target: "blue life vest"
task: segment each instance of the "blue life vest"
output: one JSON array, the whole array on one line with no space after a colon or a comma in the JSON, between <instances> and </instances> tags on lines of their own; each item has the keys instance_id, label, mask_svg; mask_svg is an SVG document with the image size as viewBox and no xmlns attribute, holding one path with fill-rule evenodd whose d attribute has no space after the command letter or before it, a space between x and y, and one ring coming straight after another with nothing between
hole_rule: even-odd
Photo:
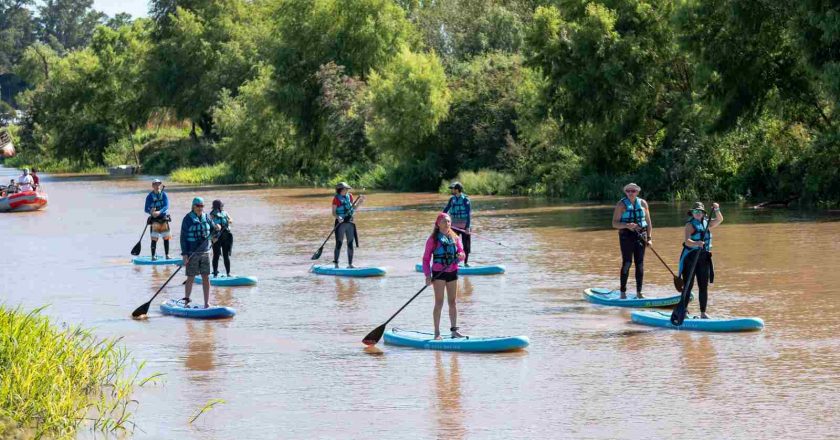
<instances>
[{"instance_id":1,"label":"blue life vest","mask_svg":"<svg viewBox=\"0 0 840 440\"><path fill-rule=\"evenodd\" d=\"M637 197L635 204L631 203L627 197L621 199L625 206L625 210L620 219L620 223L635 223L643 228L647 228L648 225L646 219L645 212L641 205L642 199Z\"/></svg>"},{"instance_id":2,"label":"blue life vest","mask_svg":"<svg viewBox=\"0 0 840 440\"><path fill-rule=\"evenodd\" d=\"M227 211L212 211L211 214L214 223L220 225L224 229L229 229L229 217Z\"/></svg>"},{"instance_id":3,"label":"blue life vest","mask_svg":"<svg viewBox=\"0 0 840 440\"><path fill-rule=\"evenodd\" d=\"M186 240L190 242L202 242L209 237L212 226L212 221L206 213L203 213L200 219L194 212L190 212L189 217L192 221L188 228L187 233Z\"/></svg>"},{"instance_id":4,"label":"blue life vest","mask_svg":"<svg viewBox=\"0 0 840 440\"><path fill-rule=\"evenodd\" d=\"M711 251L712 245L712 234L708 227L709 221L707 218L702 221L698 221L696 218L692 217L688 223L691 223L694 228L695 232L690 235L691 240L704 242L704 249L707 251ZM697 247L693 247L690 249L697 249Z\"/></svg>"},{"instance_id":5,"label":"blue life vest","mask_svg":"<svg viewBox=\"0 0 840 440\"><path fill-rule=\"evenodd\" d=\"M438 233L436 239L437 244L433 252L433 263L438 264L442 264L445 268L457 260L457 247L455 239L441 233Z\"/></svg>"},{"instance_id":6,"label":"blue life vest","mask_svg":"<svg viewBox=\"0 0 840 440\"><path fill-rule=\"evenodd\" d=\"M450 200L451 206L449 213L453 223L461 223L466 222L469 218L469 212L467 207L469 204L469 198L465 195L461 194L460 196L452 196Z\"/></svg>"},{"instance_id":7,"label":"blue life vest","mask_svg":"<svg viewBox=\"0 0 840 440\"><path fill-rule=\"evenodd\" d=\"M351 201L351 197L349 193L342 195L338 194L334 197L339 201L339 205L336 208L336 214L340 217L345 218L352 217L354 210L353 205Z\"/></svg>"},{"instance_id":8,"label":"blue life vest","mask_svg":"<svg viewBox=\"0 0 840 440\"><path fill-rule=\"evenodd\" d=\"M164 198L164 193L161 191L158 195L153 191L150 193L152 197L152 202L151 206L152 210L159 211L165 206L163 196Z\"/></svg>"}]
</instances>

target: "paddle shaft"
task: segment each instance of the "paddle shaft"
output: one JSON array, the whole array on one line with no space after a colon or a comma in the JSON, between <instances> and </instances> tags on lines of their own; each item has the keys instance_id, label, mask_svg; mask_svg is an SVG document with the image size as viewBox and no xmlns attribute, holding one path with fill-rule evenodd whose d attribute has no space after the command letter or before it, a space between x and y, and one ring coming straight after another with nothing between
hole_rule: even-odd
<instances>
[{"instance_id":1,"label":"paddle shaft","mask_svg":"<svg viewBox=\"0 0 840 440\"><path fill-rule=\"evenodd\" d=\"M673 277L677 278L677 276L669 266L662 258L658 253L653 247L652 245L648 243L647 246L653 251L656 256L662 263L672 275Z\"/></svg>"},{"instance_id":2,"label":"paddle shaft","mask_svg":"<svg viewBox=\"0 0 840 440\"><path fill-rule=\"evenodd\" d=\"M452 229L466 234L471 236L475 236L479 238L490 242L507 248L508 246L505 245L500 242L497 242L491 239L481 236L483 235L476 234L472 232L468 232L465 230L452 226L451 227Z\"/></svg>"},{"instance_id":3,"label":"paddle shaft","mask_svg":"<svg viewBox=\"0 0 840 440\"><path fill-rule=\"evenodd\" d=\"M687 276L685 282L682 292L680 302L675 308L672 313L671 322L676 326L680 326L684 321L688 304L690 297L690 291L693 284L693 278L695 274L697 265L705 250L701 247L697 252L697 256L695 257Z\"/></svg>"}]
</instances>

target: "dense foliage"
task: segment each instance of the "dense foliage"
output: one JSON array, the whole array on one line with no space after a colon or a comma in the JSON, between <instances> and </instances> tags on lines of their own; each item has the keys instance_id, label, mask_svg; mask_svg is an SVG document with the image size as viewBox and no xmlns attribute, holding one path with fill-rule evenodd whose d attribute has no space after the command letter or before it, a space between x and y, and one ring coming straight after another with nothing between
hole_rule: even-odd
<instances>
[{"instance_id":1,"label":"dense foliage","mask_svg":"<svg viewBox=\"0 0 840 440\"><path fill-rule=\"evenodd\" d=\"M466 191L508 192L585 199L612 199L623 182L638 181L648 198L794 200L831 206L840 203L840 131L834 118L840 97L840 8L827 1L709 0L154 0L147 19L109 18L90 9L90 0L42 1L36 14L32 0L0 0L0 74L13 72L31 87L10 101L28 111L19 141L24 157L71 161L87 167L134 157L155 172L178 171L186 179L191 166L204 166L213 181L302 182L324 184L341 178L392 189L435 190L443 179L462 177L478 182L499 181ZM181 132L176 139L157 137L162 125L164 133Z\"/></svg>"}]
</instances>

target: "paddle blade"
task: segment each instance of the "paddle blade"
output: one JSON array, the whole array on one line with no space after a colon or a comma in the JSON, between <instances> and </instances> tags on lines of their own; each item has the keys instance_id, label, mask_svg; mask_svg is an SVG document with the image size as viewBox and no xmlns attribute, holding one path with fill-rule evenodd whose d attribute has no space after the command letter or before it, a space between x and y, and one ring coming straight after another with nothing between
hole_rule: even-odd
<instances>
[{"instance_id":1,"label":"paddle blade","mask_svg":"<svg viewBox=\"0 0 840 440\"><path fill-rule=\"evenodd\" d=\"M150 300L149 302L145 303L133 311L132 316L132 317L136 318L147 314L148 313L151 302Z\"/></svg>"},{"instance_id":2,"label":"paddle blade","mask_svg":"<svg viewBox=\"0 0 840 440\"><path fill-rule=\"evenodd\" d=\"M675 288L678 292L682 292L683 288L684 288L684 284L683 280L679 277L674 276L676 277L673 278Z\"/></svg>"},{"instance_id":3,"label":"paddle blade","mask_svg":"<svg viewBox=\"0 0 840 440\"><path fill-rule=\"evenodd\" d=\"M131 251L131 255L136 256L140 255L142 249L141 242L142 241L138 241L138 243L133 247Z\"/></svg>"},{"instance_id":4,"label":"paddle blade","mask_svg":"<svg viewBox=\"0 0 840 440\"><path fill-rule=\"evenodd\" d=\"M311 260L316 260L320 259L321 256L323 251L323 246L322 246L315 252L311 258Z\"/></svg>"},{"instance_id":5,"label":"paddle blade","mask_svg":"<svg viewBox=\"0 0 840 440\"><path fill-rule=\"evenodd\" d=\"M384 333L386 324L382 324L367 335L362 341L366 345L371 346L377 344L382 337Z\"/></svg>"}]
</instances>

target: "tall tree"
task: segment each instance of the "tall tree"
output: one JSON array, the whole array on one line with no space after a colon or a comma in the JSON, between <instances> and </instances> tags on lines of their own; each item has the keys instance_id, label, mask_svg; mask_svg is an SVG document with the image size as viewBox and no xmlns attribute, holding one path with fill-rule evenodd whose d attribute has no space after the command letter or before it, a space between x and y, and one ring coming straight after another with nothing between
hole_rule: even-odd
<instances>
[{"instance_id":1,"label":"tall tree","mask_svg":"<svg viewBox=\"0 0 840 440\"><path fill-rule=\"evenodd\" d=\"M104 23L107 17L104 13L92 9L93 0L45 0L39 8L39 18L38 18L40 38L51 45L58 45L57 49L70 50L78 49L88 45L97 26Z\"/></svg>"},{"instance_id":2,"label":"tall tree","mask_svg":"<svg viewBox=\"0 0 840 440\"><path fill-rule=\"evenodd\" d=\"M31 11L28 7L33 4L35 0L0 0L0 74L8 73L19 60L27 46L33 43L36 38L36 23Z\"/></svg>"}]
</instances>

